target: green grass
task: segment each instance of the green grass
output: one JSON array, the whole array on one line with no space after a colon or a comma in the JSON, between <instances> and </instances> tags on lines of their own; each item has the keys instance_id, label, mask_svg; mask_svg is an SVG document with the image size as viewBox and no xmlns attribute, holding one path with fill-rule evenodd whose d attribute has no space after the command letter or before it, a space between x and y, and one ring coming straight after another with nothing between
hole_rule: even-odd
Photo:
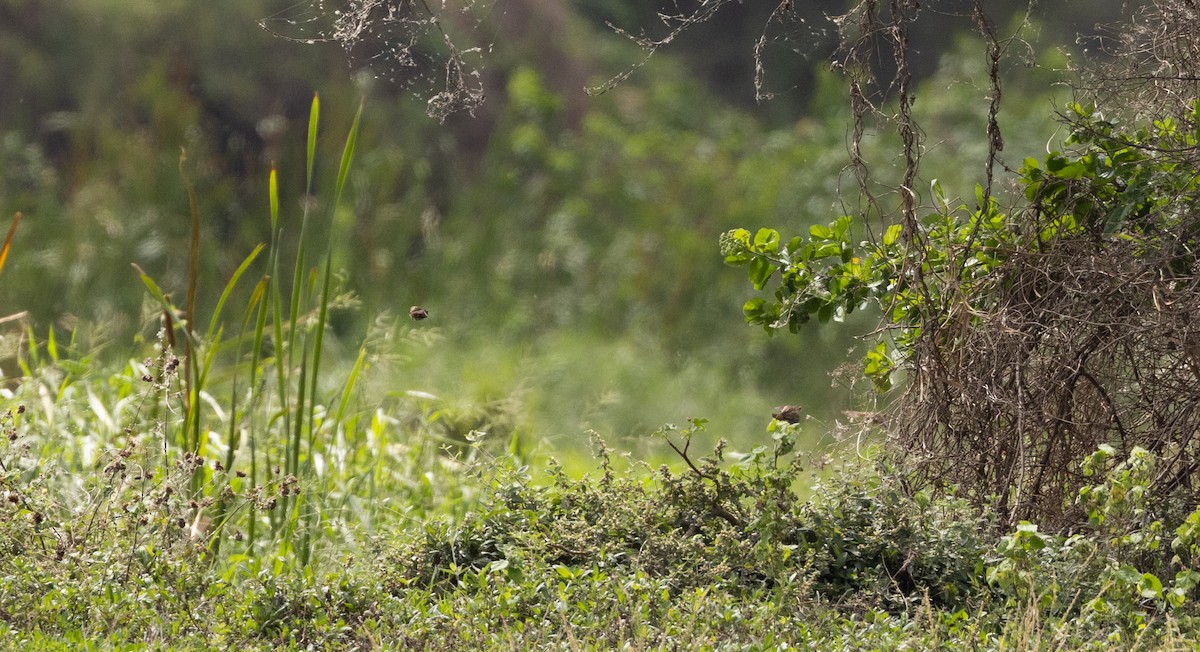
<instances>
[{"instance_id":1,"label":"green grass","mask_svg":"<svg viewBox=\"0 0 1200 652\"><path fill-rule=\"evenodd\" d=\"M657 470L596 443L589 475L577 480L546 457L531 459L490 441L450 440L430 414L362 395L323 460L297 479L269 470L263 482L228 480L213 470L223 451L203 459L161 450L159 436L185 419L158 409L161 384L140 380L147 368L135 361L119 371L93 369L75 376L66 360L43 360L27 381L7 391L0 457L4 500L0 513L0 648L37 649L739 649L1191 649L1198 616L1192 608L1166 609L1100 592L1126 606L1109 613L1083 608L1088 594L1063 602L1024 598L986 580L987 570L1000 562L998 535L965 501L908 493L897 471L858 462L817 478L792 461L785 445L800 432L782 429L782 447L747 460L700 458L693 448L680 471ZM225 532L198 531L195 514L215 495L226 504ZM1065 596L1088 582L1065 567L1047 566ZM287 543L310 527L308 555ZM687 429L664 434L684 451ZM250 520L259 524L259 536L246 537ZM328 365L335 374L354 363Z\"/></svg>"}]
</instances>

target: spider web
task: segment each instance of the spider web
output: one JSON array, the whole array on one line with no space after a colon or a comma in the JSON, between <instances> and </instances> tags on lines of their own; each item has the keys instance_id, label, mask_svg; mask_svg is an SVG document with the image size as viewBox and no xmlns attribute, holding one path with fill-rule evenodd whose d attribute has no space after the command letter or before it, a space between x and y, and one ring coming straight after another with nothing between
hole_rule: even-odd
<instances>
[{"instance_id":1,"label":"spider web","mask_svg":"<svg viewBox=\"0 0 1200 652\"><path fill-rule=\"evenodd\" d=\"M484 53L492 47L477 45L480 10L488 0L350 0L343 2L330 2L326 0L306 0L290 6L260 21L260 27L278 37L305 44L337 42L348 55L352 65L366 69L376 78L403 89L409 89L426 102L426 111L430 116L443 121L452 114L462 111L473 113L484 101L481 71Z\"/></svg>"}]
</instances>

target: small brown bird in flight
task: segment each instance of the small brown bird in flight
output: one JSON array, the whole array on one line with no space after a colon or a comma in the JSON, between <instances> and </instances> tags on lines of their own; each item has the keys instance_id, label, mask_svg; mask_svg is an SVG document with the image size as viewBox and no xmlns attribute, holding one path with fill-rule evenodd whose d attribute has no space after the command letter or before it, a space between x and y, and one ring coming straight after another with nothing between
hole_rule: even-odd
<instances>
[{"instance_id":1,"label":"small brown bird in flight","mask_svg":"<svg viewBox=\"0 0 1200 652\"><path fill-rule=\"evenodd\" d=\"M788 423L795 424L800 422L803 409L801 406L791 405L777 406L772 415L774 419Z\"/></svg>"},{"instance_id":2,"label":"small brown bird in flight","mask_svg":"<svg viewBox=\"0 0 1200 652\"><path fill-rule=\"evenodd\" d=\"M424 308L415 305L409 308L409 316L415 321L420 321L429 317L429 312Z\"/></svg>"}]
</instances>

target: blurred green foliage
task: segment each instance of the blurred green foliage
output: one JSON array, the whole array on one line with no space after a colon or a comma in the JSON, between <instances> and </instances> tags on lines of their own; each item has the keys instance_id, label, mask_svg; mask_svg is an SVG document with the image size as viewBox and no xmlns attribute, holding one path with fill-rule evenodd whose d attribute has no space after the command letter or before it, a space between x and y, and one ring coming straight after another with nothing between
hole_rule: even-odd
<instances>
[{"instance_id":1,"label":"blurred green foliage","mask_svg":"<svg viewBox=\"0 0 1200 652\"><path fill-rule=\"evenodd\" d=\"M275 37L256 25L280 8L265 0L215 6L182 0L156 3L75 0L48 7L25 0L0 0L0 110L0 216L25 213L0 289L0 316L29 309L35 334L54 324L76 330L88 348L107 343L122 357L131 333L150 334L158 321L129 265L136 262L170 292L182 294L186 272L188 183L196 188L203 224L199 304L204 315L249 249L269 238L265 185L270 164L279 163L284 251L299 232L305 114L314 89L325 98L325 124L342 130L361 95L367 96L357 163L349 181L347 207L336 214L334 232L351 234L331 251L342 289L359 297L359 310L332 313L332 343L366 333L376 314L401 312L416 302L430 309L443 344L420 355L433 390L475 385L479 402L501 400L532 379L524 371L562 367L553 353L608 342L637 361L643 397L668 384L709 386L698 407L709 415L728 410L731 425L761 427L773 403L808 402L821 419L835 418L849 399L831 389L827 374L870 322L844 332L818 332L770 342L740 325L741 278L723 267L714 243L718 234L736 226L773 225L801 230L841 212L838 196L851 180L846 171L845 89L817 58L804 62L807 115L785 119L729 105L715 95L698 46L655 58L629 82L598 98L581 100L581 88L562 89L551 61L497 55L489 75L492 97L485 115L432 122L408 91L378 80L330 43L311 45ZM947 155L930 169L949 187L969 187L980 172L957 164L984 146L983 57L971 39L962 39L940 63L944 74L926 80L917 109L930 112L930 146ZM597 23L622 4L607 2L607 9L567 17L574 45L561 56L579 57L597 81L639 60L642 54ZM1027 107L1029 116L1008 116L1010 150L1040 145L1052 132L1043 95L1053 74L1021 70L1022 86L1008 88L1006 107ZM569 372L594 383L567 397L549 392L526 405L597 404L614 391L636 402L616 378L630 372L595 373L618 356L567 355ZM510 385L468 375L462 359L508 359ZM559 428L587 425L629 432L647 419L628 415L611 420L560 420ZM886 186L890 164L886 138L877 139L878 180ZM318 183L330 180L336 169L317 168ZM338 151L318 153L317 161L338 161ZM672 413L648 421L698 415Z\"/></svg>"}]
</instances>

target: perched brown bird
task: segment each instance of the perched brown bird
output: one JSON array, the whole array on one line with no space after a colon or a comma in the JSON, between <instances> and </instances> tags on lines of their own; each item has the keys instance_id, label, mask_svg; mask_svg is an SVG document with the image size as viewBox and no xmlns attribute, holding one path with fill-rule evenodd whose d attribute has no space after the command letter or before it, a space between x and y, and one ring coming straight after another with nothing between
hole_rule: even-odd
<instances>
[{"instance_id":1,"label":"perched brown bird","mask_svg":"<svg viewBox=\"0 0 1200 652\"><path fill-rule=\"evenodd\" d=\"M794 424L799 423L803 409L801 406L791 405L777 406L772 415L774 419Z\"/></svg>"},{"instance_id":2,"label":"perched brown bird","mask_svg":"<svg viewBox=\"0 0 1200 652\"><path fill-rule=\"evenodd\" d=\"M410 317L415 321L420 321L429 317L429 312L425 309L419 306L415 306L410 307L409 312Z\"/></svg>"}]
</instances>

